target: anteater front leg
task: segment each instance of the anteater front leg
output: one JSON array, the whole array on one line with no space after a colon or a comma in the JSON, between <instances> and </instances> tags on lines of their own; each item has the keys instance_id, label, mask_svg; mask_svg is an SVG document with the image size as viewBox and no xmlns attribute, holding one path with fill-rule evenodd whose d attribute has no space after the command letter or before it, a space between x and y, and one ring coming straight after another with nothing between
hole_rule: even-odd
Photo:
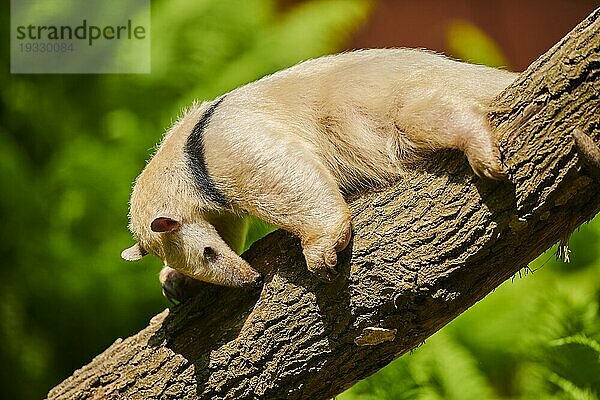
<instances>
[{"instance_id":1,"label":"anteater front leg","mask_svg":"<svg viewBox=\"0 0 600 400\"><path fill-rule=\"evenodd\" d=\"M348 245L351 235L351 218L349 209L332 175L315 156L299 144L286 143L269 148L267 143L265 148L257 149L251 146L236 155L238 171L229 170L227 182L228 197L235 200L235 206L300 237L308 269L323 278L330 279L335 272L334 267L337 262L336 252L343 250ZM227 167L223 164L220 172L227 171ZM240 165L245 167L239 172Z\"/></svg>"}]
</instances>

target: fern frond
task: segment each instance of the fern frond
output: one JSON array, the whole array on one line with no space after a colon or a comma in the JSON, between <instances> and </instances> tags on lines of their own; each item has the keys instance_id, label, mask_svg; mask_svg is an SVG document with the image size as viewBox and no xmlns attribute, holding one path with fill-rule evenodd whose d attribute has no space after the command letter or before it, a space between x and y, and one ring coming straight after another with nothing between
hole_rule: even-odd
<instances>
[{"instance_id":1,"label":"fern frond","mask_svg":"<svg viewBox=\"0 0 600 400\"><path fill-rule=\"evenodd\" d=\"M560 388L565 394L569 395L572 399L577 400L599 400L598 396L594 393L588 388L581 388L576 385L572 382L568 380L553 372L549 372L547 378L551 382Z\"/></svg>"},{"instance_id":2,"label":"fern frond","mask_svg":"<svg viewBox=\"0 0 600 400\"><path fill-rule=\"evenodd\" d=\"M569 344L577 344L585 346L594 351L600 359L600 343L597 341L582 334L576 334L568 337L558 339L551 341L549 345L553 347L557 347L562 346Z\"/></svg>"}]
</instances>

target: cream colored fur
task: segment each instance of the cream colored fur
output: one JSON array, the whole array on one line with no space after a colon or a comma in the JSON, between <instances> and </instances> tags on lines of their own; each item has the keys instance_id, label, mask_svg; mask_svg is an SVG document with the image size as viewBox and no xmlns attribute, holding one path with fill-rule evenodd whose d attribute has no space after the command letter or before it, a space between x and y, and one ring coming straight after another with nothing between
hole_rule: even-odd
<instances>
[{"instance_id":1,"label":"cream colored fur","mask_svg":"<svg viewBox=\"0 0 600 400\"><path fill-rule=\"evenodd\" d=\"M412 163L435 149L454 148L464 151L475 174L490 179L504 176L497 145L486 118L490 101L515 79L516 74L483 66L461 63L427 51L407 49L373 49L340 54L307 61L229 92L215 110L203 135L204 157L209 175L230 204L226 209L220 208L198 189L188 169L184 146L194 126L212 103L194 104L167 133L157 152L136 181L131 200L131 229L143 249L160 257L171 267L192 278L228 285L242 285L258 280L258 274L229 248L217 231L228 224L214 223L216 213L222 222L236 215L251 213L300 237L309 270L329 277L337 260L336 252L346 247L351 235L350 213L342 195L361 188L384 184L396 178ZM149 229L153 219L163 216L181 222L181 228L159 234ZM209 261L202 255L207 246L217 254ZM125 258L135 259L133 248L123 253Z\"/></svg>"}]
</instances>

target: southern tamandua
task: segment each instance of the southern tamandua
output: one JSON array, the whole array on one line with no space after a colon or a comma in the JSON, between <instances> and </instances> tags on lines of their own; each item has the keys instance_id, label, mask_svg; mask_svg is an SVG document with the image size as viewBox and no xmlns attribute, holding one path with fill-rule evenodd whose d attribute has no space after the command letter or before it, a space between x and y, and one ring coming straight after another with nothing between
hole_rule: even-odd
<instances>
[{"instance_id":1,"label":"southern tamandua","mask_svg":"<svg viewBox=\"0 0 600 400\"><path fill-rule=\"evenodd\" d=\"M125 260L137 260L149 252L161 258L167 267L161 272L161 281L167 291L177 292L176 280L182 278L176 271L194 279L222 285L241 286L258 282L261 275L235 253L239 215L250 213L299 237L308 269L324 277L331 276L337 261L336 253L345 248L351 237L350 212L343 195L362 188L389 182L428 151L445 148L459 149L464 152L474 172L481 177L499 179L503 174L498 145L487 122L490 101L516 78L517 74L484 66L455 61L429 51L410 49L372 49L344 53L306 61L236 89L212 101L192 105L168 131L155 154L135 182L130 203L130 226L137 243L121 253Z\"/></svg>"}]
</instances>

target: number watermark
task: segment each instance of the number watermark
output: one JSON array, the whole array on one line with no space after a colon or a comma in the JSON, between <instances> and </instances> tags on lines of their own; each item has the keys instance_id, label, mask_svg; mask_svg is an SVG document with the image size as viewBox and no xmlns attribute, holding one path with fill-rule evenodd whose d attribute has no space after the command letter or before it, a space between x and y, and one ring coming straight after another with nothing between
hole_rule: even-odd
<instances>
[{"instance_id":1,"label":"number watermark","mask_svg":"<svg viewBox=\"0 0 600 400\"><path fill-rule=\"evenodd\" d=\"M74 51L74 45L71 43L56 43L48 42L44 43L32 42L19 43L19 50L22 52L39 52L43 53L48 52L70 52Z\"/></svg>"}]
</instances>

